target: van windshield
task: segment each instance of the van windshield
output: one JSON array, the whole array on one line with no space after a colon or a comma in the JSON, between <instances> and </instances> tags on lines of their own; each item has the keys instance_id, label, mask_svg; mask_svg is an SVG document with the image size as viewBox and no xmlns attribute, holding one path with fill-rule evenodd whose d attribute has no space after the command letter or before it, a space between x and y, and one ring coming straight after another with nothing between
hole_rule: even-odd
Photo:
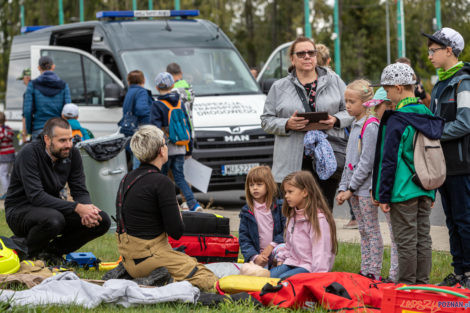
<instances>
[{"instance_id":1,"label":"van windshield","mask_svg":"<svg viewBox=\"0 0 470 313\"><path fill-rule=\"evenodd\" d=\"M127 72L134 70L140 70L144 73L146 80L145 87L151 90L153 94L159 94L155 88L154 79L157 74L166 70L167 65L174 62L179 64L183 73L183 78L192 85L195 95L202 96L220 95L241 94L255 94L260 93L259 87L237 53L230 49L181 48L165 48L165 49L126 51L122 53L122 58L124 62Z\"/></svg>"}]
</instances>

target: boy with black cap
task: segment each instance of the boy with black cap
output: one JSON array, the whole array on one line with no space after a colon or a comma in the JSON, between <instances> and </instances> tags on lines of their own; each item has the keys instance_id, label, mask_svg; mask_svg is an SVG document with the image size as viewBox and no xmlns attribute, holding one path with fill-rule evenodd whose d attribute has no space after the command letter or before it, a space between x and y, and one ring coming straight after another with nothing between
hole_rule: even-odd
<instances>
[{"instance_id":1,"label":"boy with black cap","mask_svg":"<svg viewBox=\"0 0 470 313\"><path fill-rule=\"evenodd\" d=\"M387 97L396 107L395 111L386 111L382 117L379 129L374 166L372 192L373 198L378 201L382 210L390 213L392 227L395 241L397 246L399 267L398 282L408 284L428 284L432 261L432 252L430 232L430 216L432 204L435 198L435 190L426 190L416 184L412 178L415 172L414 155L414 137L417 131L430 139L439 139L442 133L443 123L442 119L434 117L429 109L415 97L414 88L416 81L415 73L409 65L402 63L395 63L389 65L382 71L381 84L387 92Z\"/></svg>"},{"instance_id":2,"label":"boy with black cap","mask_svg":"<svg viewBox=\"0 0 470 313\"><path fill-rule=\"evenodd\" d=\"M464 47L464 39L458 32L450 28L444 27L432 35L422 34L428 38L428 57L434 67L438 69L439 79L432 91L431 98L431 109L434 114L445 119L445 124L441 140L443 150L446 162L447 174L444 185L439 188L450 238L450 250L453 260L454 273L449 274L439 285L446 286L452 286L459 283L466 288L470 288L470 64L457 60Z\"/></svg>"}]
</instances>

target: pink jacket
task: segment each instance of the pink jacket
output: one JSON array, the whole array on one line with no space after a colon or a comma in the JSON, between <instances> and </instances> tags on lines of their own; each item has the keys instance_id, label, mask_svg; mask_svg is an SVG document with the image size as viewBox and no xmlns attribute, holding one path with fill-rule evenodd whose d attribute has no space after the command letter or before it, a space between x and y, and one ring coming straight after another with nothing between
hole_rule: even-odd
<instances>
[{"instance_id":1,"label":"pink jacket","mask_svg":"<svg viewBox=\"0 0 470 313\"><path fill-rule=\"evenodd\" d=\"M321 235L318 239L308 219L303 215L296 214L296 218L291 218L286 228L286 244L285 249L280 250L277 256L277 259L287 265L306 268L309 272L329 272L333 267L335 256L332 252L330 229L329 225L323 213L318 213Z\"/></svg>"}]
</instances>

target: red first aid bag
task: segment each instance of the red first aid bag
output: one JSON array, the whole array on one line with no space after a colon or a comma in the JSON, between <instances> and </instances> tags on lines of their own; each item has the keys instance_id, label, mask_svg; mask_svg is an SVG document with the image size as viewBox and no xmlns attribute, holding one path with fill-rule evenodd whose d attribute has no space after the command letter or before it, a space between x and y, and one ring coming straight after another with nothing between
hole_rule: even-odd
<instances>
[{"instance_id":1,"label":"red first aid bag","mask_svg":"<svg viewBox=\"0 0 470 313\"><path fill-rule=\"evenodd\" d=\"M178 240L169 237L169 243L174 248L178 248L188 255L196 258L200 263L223 262L237 262L239 251L239 243L238 239L232 235L219 235L215 236L205 235L188 235L184 235Z\"/></svg>"}]
</instances>

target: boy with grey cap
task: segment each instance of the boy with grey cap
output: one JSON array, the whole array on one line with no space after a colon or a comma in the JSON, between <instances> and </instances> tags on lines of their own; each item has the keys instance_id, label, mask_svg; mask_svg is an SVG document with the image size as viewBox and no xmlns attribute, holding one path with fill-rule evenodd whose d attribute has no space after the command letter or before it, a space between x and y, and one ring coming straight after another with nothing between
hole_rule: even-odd
<instances>
[{"instance_id":1,"label":"boy with grey cap","mask_svg":"<svg viewBox=\"0 0 470 313\"><path fill-rule=\"evenodd\" d=\"M432 253L430 231L430 216L432 204L435 198L435 190L426 190L416 184L412 178L415 173L414 156L414 137L417 131L431 139L439 139L442 133L443 120L433 116L430 110L415 97L414 90L416 79L415 73L409 65L402 63L393 63L384 69L381 76L381 84L387 93L387 98L396 106L395 111L386 111L382 117L379 129L373 174L372 195L374 199L378 201L382 210L390 213L392 227L398 252L399 273L398 278L398 283L415 284L428 284L432 261Z\"/></svg>"},{"instance_id":2,"label":"boy with grey cap","mask_svg":"<svg viewBox=\"0 0 470 313\"><path fill-rule=\"evenodd\" d=\"M63 107L62 112L62 118L66 119L69 123L71 125L74 144L80 141L86 140L90 139L89 131L81 126L78 120L79 114L79 110L78 106L72 103L68 103Z\"/></svg>"},{"instance_id":3,"label":"boy with grey cap","mask_svg":"<svg viewBox=\"0 0 470 313\"><path fill-rule=\"evenodd\" d=\"M453 29L445 27L439 30L432 35L422 34L428 38L428 57L434 67L438 69L439 80L433 88L431 96L431 108L432 112L446 121L441 139L443 151L446 161L447 175L444 185L439 188L450 239L450 250L453 260L454 273L449 274L439 285L446 286L452 286L459 283L466 288L470 288L470 64L457 60L464 47L464 39L458 32Z\"/></svg>"},{"instance_id":4,"label":"boy with grey cap","mask_svg":"<svg viewBox=\"0 0 470 313\"><path fill-rule=\"evenodd\" d=\"M150 117L150 124L156 125L158 128L162 129L165 133L169 137L170 119L173 113L170 113L170 110L182 110L184 114L185 119L184 123L189 126L187 130L190 138L189 119L188 114L178 92L172 92L175 83L172 75L167 72L162 72L155 77L156 88L160 94L157 101L152 105ZM187 146L183 145L178 145L169 138L168 146L168 162L163 165L161 172L166 175L171 168L175 183L184 195L190 211L199 212L203 210L195 198L191 189L185 179L183 168L186 154L190 155L192 150L192 139Z\"/></svg>"}]
</instances>

